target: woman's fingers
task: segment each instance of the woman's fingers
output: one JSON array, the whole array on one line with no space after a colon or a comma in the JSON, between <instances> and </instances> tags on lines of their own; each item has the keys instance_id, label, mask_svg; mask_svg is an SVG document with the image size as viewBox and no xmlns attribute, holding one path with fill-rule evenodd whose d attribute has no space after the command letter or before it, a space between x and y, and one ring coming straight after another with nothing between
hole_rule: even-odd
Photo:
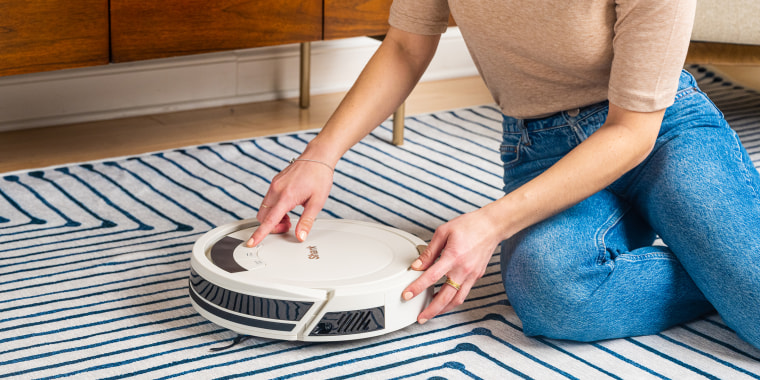
<instances>
[{"instance_id":1,"label":"woman's fingers","mask_svg":"<svg viewBox=\"0 0 760 380\"><path fill-rule=\"evenodd\" d=\"M250 238L245 244L249 247L253 247L260 243L269 233L285 233L290 229L291 225L290 219L287 214L287 210L283 211L273 210L275 209L269 210L269 207L263 207L263 203L257 218L261 224L259 226L254 232Z\"/></svg>"},{"instance_id":2,"label":"woman's fingers","mask_svg":"<svg viewBox=\"0 0 760 380\"><path fill-rule=\"evenodd\" d=\"M277 225L272 229L270 233L277 234L281 234L289 231L291 227L291 222L289 217L286 213Z\"/></svg>"},{"instance_id":3,"label":"woman's fingers","mask_svg":"<svg viewBox=\"0 0 760 380\"><path fill-rule=\"evenodd\" d=\"M317 215L322 208L329 194L332 181L331 172L324 170L311 170L300 161L287 167L275 176L266 195L263 200L257 215L260 225L245 244L251 248L260 243L269 233L283 233L288 231L292 225L286 214L299 205L304 206L304 211L296 227L296 237L301 241L305 240L312 227Z\"/></svg>"},{"instance_id":4,"label":"woman's fingers","mask_svg":"<svg viewBox=\"0 0 760 380\"><path fill-rule=\"evenodd\" d=\"M455 288L444 284L441 287L427 307L419 314L417 319L418 323L423 324L442 312L451 302L455 297L458 292Z\"/></svg>"},{"instance_id":5,"label":"woman's fingers","mask_svg":"<svg viewBox=\"0 0 760 380\"><path fill-rule=\"evenodd\" d=\"M406 300L410 300L418 295L434 284L439 280L453 267L454 263L451 257L447 255L442 255L442 252L433 250L438 245L434 243L435 237L416 261L410 266L415 270L423 270L425 271L402 292L402 298ZM440 258L437 262L435 261L439 256Z\"/></svg>"},{"instance_id":6,"label":"woman's fingers","mask_svg":"<svg viewBox=\"0 0 760 380\"><path fill-rule=\"evenodd\" d=\"M436 294L431 302L418 316L418 322L422 324L439 314L446 312L463 303L472 286L478 277L471 279L473 276L454 269L455 263L453 256L449 256L442 253L439 260L428 269L405 289L402 295L403 299L409 300L417 296L436 283L442 278L446 277L450 279L450 284L444 283Z\"/></svg>"},{"instance_id":7,"label":"woman's fingers","mask_svg":"<svg viewBox=\"0 0 760 380\"><path fill-rule=\"evenodd\" d=\"M412 263L411 268L418 271L425 270L431 266L439 256L441 251L445 245L446 237L441 235L437 229L433 237L430 242L417 259Z\"/></svg>"},{"instance_id":8,"label":"woman's fingers","mask_svg":"<svg viewBox=\"0 0 760 380\"><path fill-rule=\"evenodd\" d=\"M315 221L318 214L323 207L327 197L321 198L317 198L313 197L308 200L304 206L304 210L296 226L295 233L298 240L302 242L305 241Z\"/></svg>"},{"instance_id":9,"label":"woman's fingers","mask_svg":"<svg viewBox=\"0 0 760 380\"><path fill-rule=\"evenodd\" d=\"M466 281L460 285L460 289L457 290L456 293L443 308L442 310L438 311L436 315L446 313L450 311L463 303L471 290L472 287L477 280L477 278L471 281ZM443 284L441 289L445 288L452 287L447 284Z\"/></svg>"},{"instance_id":10,"label":"woman's fingers","mask_svg":"<svg viewBox=\"0 0 760 380\"><path fill-rule=\"evenodd\" d=\"M450 274L442 276L437 279L446 278L447 281L443 283L431 302L418 316L418 322L423 324L437 315L448 312L463 303L470 291L472 287L479 277L472 274L463 274L459 271L452 270ZM423 279L419 284L420 287L424 286L431 280L427 279ZM405 296L404 299L412 299ZM439 282L435 279L433 283ZM421 289L424 291L427 287Z\"/></svg>"}]
</instances>

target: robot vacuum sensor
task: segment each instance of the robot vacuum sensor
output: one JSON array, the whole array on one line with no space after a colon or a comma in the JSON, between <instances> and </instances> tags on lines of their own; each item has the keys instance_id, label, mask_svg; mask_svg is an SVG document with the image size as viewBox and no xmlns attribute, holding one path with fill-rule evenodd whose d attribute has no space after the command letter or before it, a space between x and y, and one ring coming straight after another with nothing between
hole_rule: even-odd
<instances>
[{"instance_id":1,"label":"robot vacuum sensor","mask_svg":"<svg viewBox=\"0 0 760 380\"><path fill-rule=\"evenodd\" d=\"M285 340L318 341L333 341L365 338L392 332L411 324L432 298L432 288L410 301L401 299L402 291L423 273L410 269L410 265L418 256L425 243L415 236L400 230L378 224L349 220L317 220L305 242L299 242L292 233L268 235L258 246L250 248L244 244L259 225L255 218L219 226L205 234L195 243L192 251L189 290L192 305L202 316L219 325L243 334Z\"/></svg>"}]
</instances>

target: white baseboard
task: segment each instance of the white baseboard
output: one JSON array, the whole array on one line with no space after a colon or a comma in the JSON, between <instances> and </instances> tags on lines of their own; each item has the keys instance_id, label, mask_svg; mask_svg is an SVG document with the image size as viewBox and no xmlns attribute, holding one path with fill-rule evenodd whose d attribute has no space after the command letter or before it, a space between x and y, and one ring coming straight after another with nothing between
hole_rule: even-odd
<instances>
[{"instance_id":1,"label":"white baseboard","mask_svg":"<svg viewBox=\"0 0 760 380\"><path fill-rule=\"evenodd\" d=\"M6 77L0 77L0 131L119 118L295 97L299 94L299 44L182 57L84 68ZM311 50L311 94L319 94L344 91L349 88L380 43L367 37L340 40L313 42ZM436 80L475 75L477 71L469 55L457 27L451 29L442 36L437 55L422 80Z\"/></svg>"}]
</instances>

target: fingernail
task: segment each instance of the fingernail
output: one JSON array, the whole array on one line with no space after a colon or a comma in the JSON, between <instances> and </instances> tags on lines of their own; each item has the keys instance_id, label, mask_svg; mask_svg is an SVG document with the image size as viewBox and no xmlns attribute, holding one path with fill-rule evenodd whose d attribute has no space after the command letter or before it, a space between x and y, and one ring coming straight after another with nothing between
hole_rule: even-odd
<instances>
[{"instance_id":1,"label":"fingernail","mask_svg":"<svg viewBox=\"0 0 760 380\"><path fill-rule=\"evenodd\" d=\"M425 319L421 319L417 322L422 325L423 324L424 324L429 320Z\"/></svg>"},{"instance_id":2,"label":"fingernail","mask_svg":"<svg viewBox=\"0 0 760 380\"><path fill-rule=\"evenodd\" d=\"M304 241L306 239L307 235L306 231L302 231L298 234L299 240Z\"/></svg>"},{"instance_id":3,"label":"fingernail","mask_svg":"<svg viewBox=\"0 0 760 380\"><path fill-rule=\"evenodd\" d=\"M422 263L423 262L419 259L416 259L411 265L413 269L419 269L421 267Z\"/></svg>"},{"instance_id":4,"label":"fingernail","mask_svg":"<svg viewBox=\"0 0 760 380\"><path fill-rule=\"evenodd\" d=\"M255 242L253 238L251 238L246 242L246 246L250 247L254 247L254 244Z\"/></svg>"},{"instance_id":5,"label":"fingernail","mask_svg":"<svg viewBox=\"0 0 760 380\"><path fill-rule=\"evenodd\" d=\"M408 301L409 300L413 298L413 293L408 291L403 294L403 299Z\"/></svg>"}]
</instances>

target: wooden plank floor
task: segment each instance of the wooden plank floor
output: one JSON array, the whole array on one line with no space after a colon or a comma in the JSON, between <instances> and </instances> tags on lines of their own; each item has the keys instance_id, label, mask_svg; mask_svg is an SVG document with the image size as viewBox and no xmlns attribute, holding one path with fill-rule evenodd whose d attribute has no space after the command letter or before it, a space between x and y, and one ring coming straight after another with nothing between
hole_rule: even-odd
<instances>
[{"instance_id":1,"label":"wooden plank floor","mask_svg":"<svg viewBox=\"0 0 760 380\"><path fill-rule=\"evenodd\" d=\"M291 99L122 119L6 132L0 132L0 174L5 172L130 155L205 143L231 140L310 129L320 128L338 105L344 94L333 94L312 96L310 109L300 110L296 99ZM479 76L421 83L406 102L406 114L410 115L490 103L494 102Z\"/></svg>"}]
</instances>

